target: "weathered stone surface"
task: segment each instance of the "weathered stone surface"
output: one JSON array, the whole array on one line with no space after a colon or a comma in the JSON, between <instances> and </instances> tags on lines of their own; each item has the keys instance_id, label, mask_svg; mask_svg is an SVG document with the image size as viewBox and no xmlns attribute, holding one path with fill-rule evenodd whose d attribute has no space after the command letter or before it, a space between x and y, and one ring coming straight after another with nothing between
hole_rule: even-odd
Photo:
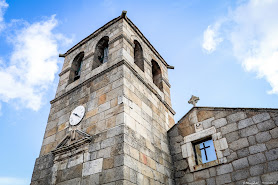
<instances>
[{"instance_id":1,"label":"weathered stone surface","mask_svg":"<svg viewBox=\"0 0 278 185\"><path fill-rule=\"evenodd\" d=\"M259 131L257 127L255 126L257 125L254 125L247 127L241 130L240 131L240 136L242 137L246 137L257 134Z\"/></svg>"},{"instance_id":2,"label":"weathered stone surface","mask_svg":"<svg viewBox=\"0 0 278 185\"><path fill-rule=\"evenodd\" d=\"M246 138L242 138L240 139L235 141L229 144L229 146L232 150L236 150L247 147L248 146L249 146L248 140Z\"/></svg>"},{"instance_id":3,"label":"weathered stone surface","mask_svg":"<svg viewBox=\"0 0 278 185\"><path fill-rule=\"evenodd\" d=\"M249 171L247 170L242 169L244 170L239 170L232 173L232 180L235 181L241 180L246 178L249 177Z\"/></svg>"},{"instance_id":4,"label":"weathered stone surface","mask_svg":"<svg viewBox=\"0 0 278 185\"><path fill-rule=\"evenodd\" d=\"M238 158L237 155L237 153L236 152L232 152L228 157L227 155L227 161L229 162L233 161Z\"/></svg>"},{"instance_id":5,"label":"weathered stone surface","mask_svg":"<svg viewBox=\"0 0 278 185\"><path fill-rule=\"evenodd\" d=\"M273 120L268 120L257 124L259 130L262 131L266 131L271 130L271 129L276 127L276 126Z\"/></svg>"},{"instance_id":6,"label":"weathered stone surface","mask_svg":"<svg viewBox=\"0 0 278 185\"><path fill-rule=\"evenodd\" d=\"M245 158L243 158L233 161L232 164L235 170L236 170L248 167L249 165L247 158L246 156Z\"/></svg>"},{"instance_id":7,"label":"weathered stone surface","mask_svg":"<svg viewBox=\"0 0 278 185\"><path fill-rule=\"evenodd\" d=\"M211 122L212 124L213 125L217 128L221 127L227 124L227 120L224 118L219 118L221 119L214 120Z\"/></svg>"},{"instance_id":8,"label":"weathered stone surface","mask_svg":"<svg viewBox=\"0 0 278 185\"><path fill-rule=\"evenodd\" d=\"M216 168L217 174L218 175L220 175L232 172L233 171L232 164L224 164L222 165L221 165Z\"/></svg>"},{"instance_id":9,"label":"weathered stone surface","mask_svg":"<svg viewBox=\"0 0 278 185\"><path fill-rule=\"evenodd\" d=\"M216 176L216 168L209 168L209 173L211 177L212 177Z\"/></svg>"},{"instance_id":10,"label":"weathered stone surface","mask_svg":"<svg viewBox=\"0 0 278 185\"><path fill-rule=\"evenodd\" d=\"M278 171L278 161L276 160L268 162L268 170L267 171L269 172Z\"/></svg>"},{"instance_id":11,"label":"weathered stone surface","mask_svg":"<svg viewBox=\"0 0 278 185\"><path fill-rule=\"evenodd\" d=\"M73 179L63 182L56 184L59 185L80 185L81 179L82 178L77 178Z\"/></svg>"},{"instance_id":12,"label":"weathered stone surface","mask_svg":"<svg viewBox=\"0 0 278 185\"><path fill-rule=\"evenodd\" d=\"M254 145L257 144L255 136L249 136L248 139L250 145Z\"/></svg>"},{"instance_id":13,"label":"weathered stone surface","mask_svg":"<svg viewBox=\"0 0 278 185\"><path fill-rule=\"evenodd\" d=\"M114 138L109 138L102 141L100 145L101 147L101 149L109 147L115 144L115 138L113 137Z\"/></svg>"},{"instance_id":14,"label":"weathered stone surface","mask_svg":"<svg viewBox=\"0 0 278 185\"><path fill-rule=\"evenodd\" d=\"M83 165L82 176L86 176L94 174L102 171L103 162L103 158L99 158L101 159L97 159L92 161L85 162Z\"/></svg>"},{"instance_id":15,"label":"weathered stone surface","mask_svg":"<svg viewBox=\"0 0 278 185\"><path fill-rule=\"evenodd\" d=\"M271 139L270 141L266 142L266 146L268 150L272 149L277 147L278 139L277 138L275 139Z\"/></svg>"},{"instance_id":16,"label":"weathered stone surface","mask_svg":"<svg viewBox=\"0 0 278 185\"><path fill-rule=\"evenodd\" d=\"M276 126L278 126L278 115L277 115L273 117L274 123L275 121Z\"/></svg>"},{"instance_id":17,"label":"weathered stone surface","mask_svg":"<svg viewBox=\"0 0 278 185\"><path fill-rule=\"evenodd\" d=\"M246 181L246 182L257 183L261 183L261 180L259 176L255 176L257 177L249 177Z\"/></svg>"},{"instance_id":18,"label":"weathered stone surface","mask_svg":"<svg viewBox=\"0 0 278 185\"><path fill-rule=\"evenodd\" d=\"M271 130L270 129L270 133L272 137L273 138L278 138L278 127L275 128Z\"/></svg>"},{"instance_id":19,"label":"weathered stone surface","mask_svg":"<svg viewBox=\"0 0 278 185\"><path fill-rule=\"evenodd\" d=\"M198 111L197 113L198 121L202 122L203 121L209 118L213 117L213 111Z\"/></svg>"},{"instance_id":20,"label":"weathered stone surface","mask_svg":"<svg viewBox=\"0 0 278 185\"><path fill-rule=\"evenodd\" d=\"M174 163L175 165L176 170L180 171L181 170L187 169L188 168L188 164L186 160L181 160L179 161L178 161Z\"/></svg>"},{"instance_id":21,"label":"weathered stone surface","mask_svg":"<svg viewBox=\"0 0 278 185\"><path fill-rule=\"evenodd\" d=\"M111 158L107 158L103 160L103 168L104 170L109 169L114 167L114 159L112 156Z\"/></svg>"},{"instance_id":22,"label":"weathered stone surface","mask_svg":"<svg viewBox=\"0 0 278 185\"><path fill-rule=\"evenodd\" d=\"M238 152L236 152L238 157L240 158L245 157L249 155L249 148L247 147L248 148L245 148L241 149L236 151Z\"/></svg>"},{"instance_id":23,"label":"weathered stone surface","mask_svg":"<svg viewBox=\"0 0 278 185\"><path fill-rule=\"evenodd\" d=\"M73 166L73 167L58 171L57 176L57 181L56 181L57 183L69 180L71 179L80 178L82 174L82 164L78 164L80 165Z\"/></svg>"},{"instance_id":24,"label":"weathered stone surface","mask_svg":"<svg viewBox=\"0 0 278 185\"><path fill-rule=\"evenodd\" d=\"M233 123L246 118L246 116L247 118L246 113L242 112L239 112L232 114L228 116L227 115L227 120L229 123Z\"/></svg>"},{"instance_id":25,"label":"weathered stone surface","mask_svg":"<svg viewBox=\"0 0 278 185\"><path fill-rule=\"evenodd\" d=\"M231 182L232 182L231 177L231 175L229 174L226 174L222 175L216 176L216 184L218 185L225 184Z\"/></svg>"},{"instance_id":26,"label":"weathered stone surface","mask_svg":"<svg viewBox=\"0 0 278 185\"><path fill-rule=\"evenodd\" d=\"M234 131L236 132L232 132L225 135L226 138L228 143L230 143L234 141L239 139L239 135L238 131Z\"/></svg>"},{"instance_id":27,"label":"weathered stone surface","mask_svg":"<svg viewBox=\"0 0 278 185\"><path fill-rule=\"evenodd\" d=\"M211 123L214 119L214 117L207 119L201 122L201 124L202 124L204 129L206 129L212 126L212 123Z\"/></svg>"},{"instance_id":28,"label":"weathered stone surface","mask_svg":"<svg viewBox=\"0 0 278 185\"><path fill-rule=\"evenodd\" d=\"M127 174L128 172L129 174L129 170L128 168L124 169L122 168L124 167L116 167L118 168L109 169L104 171L100 177L99 182L100 180L100 184L104 184L118 180L123 179L124 175L124 171L128 170Z\"/></svg>"},{"instance_id":29,"label":"weathered stone surface","mask_svg":"<svg viewBox=\"0 0 278 185\"><path fill-rule=\"evenodd\" d=\"M87 176L82 178L82 182L81 185L98 185L99 183L99 174L92 174L94 175Z\"/></svg>"},{"instance_id":30,"label":"weathered stone surface","mask_svg":"<svg viewBox=\"0 0 278 185\"><path fill-rule=\"evenodd\" d=\"M210 174L209 176L209 170L206 169L206 170L199 171L194 173L194 180L196 181L209 178Z\"/></svg>"},{"instance_id":31,"label":"weathered stone surface","mask_svg":"<svg viewBox=\"0 0 278 185\"><path fill-rule=\"evenodd\" d=\"M89 152L93 152L99 150L100 150L101 146L100 148L100 143L99 142L91 144L89 148Z\"/></svg>"},{"instance_id":32,"label":"weathered stone surface","mask_svg":"<svg viewBox=\"0 0 278 185\"><path fill-rule=\"evenodd\" d=\"M227 141L226 138L221 138L221 139L214 141L215 149L218 150L222 150L220 151L227 149L228 147Z\"/></svg>"},{"instance_id":33,"label":"weathered stone surface","mask_svg":"<svg viewBox=\"0 0 278 185\"><path fill-rule=\"evenodd\" d=\"M216 181L215 178L208 178L207 180L206 178L206 183L210 185L216 185Z\"/></svg>"},{"instance_id":34,"label":"weathered stone surface","mask_svg":"<svg viewBox=\"0 0 278 185\"><path fill-rule=\"evenodd\" d=\"M250 126L254 124L253 120L251 118L247 118L249 119L246 119L239 121L238 125L238 129L240 129Z\"/></svg>"},{"instance_id":35,"label":"weathered stone surface","mask_svg":"<svg viewBox=\"0 0 278 185\"><path fill-rule=\"evenodd\" d=\"M254 165L258 164L263 163L266 161L265 155L261 153L257 153L259 154L256 154L248 156L248 160L250 164L250 165Z\"/></svg>"},{"instance_id":36,"label":"weathered stone surface","mask_svg":"<svg viewBox=\"0 0 278 185\"><path fill-rule=\"evenodd\" d=\"M230 155L231 153L230 154L230 149L228 148L224 150L223 153L224 158L225 157Z\"/></svg>"},{"instance_id":37,"label":"weathered stone surface","mask_svg":"<svg viewBox=\"0 0 278 185\"><path fill-rule=\"evenodd\" d=\"M79 154L79 155L72 157L69 159L67 167L69 168L76 165L83 163L84 159L83 158L83 154Z\"/></svg>"},{"instance_id":38,"label":"weathered stone surface","mask_svg":"<svg viewBox=\"0 0 278 185\"><path fill-rule=\"evenodd\" d=\"M257 123L270 119L270 117L269 113L260 113L262 114L258 114L252 117L252 118L255 123Z\"/></svg>"},{"instance_id":39,"label":"weathered stone surface","mask_svg":"<svg viewBox=\"0 0 278 185\"><path fill-rule=\"evenodd\" d=\"M250 174L251 176L255 176L260 175L264 173L264 164L258 164L260 165L251 166L250 169Z\"/></svg>"},{"instance_id":40,"label":"weathered stone surface","mask_svg":"<svg viewBox=\"0 0 278 185\"><path fill-rule=\"evenodd\" d=\"M266 152L265 153L266 156L268 161L274 160L278 159L278 148L276 148L271 150L270 150Z\"/></svg>"},{"instance_id":41,"label":"weathered stone surface","mask_svg":"<svg viewBox=\"0 0 278 185\"><path fill-rule=\"evenodd\" d=\"M194 178L193 174L191 173L188 173L184 174L184 175L181 180L182 180L183 183L193 182Z\"/></svg>"},{"instance_id":42,"label":"weathered stone surface","mask_svg":"<svg viewBox=\"0 0 278 185\"><path fill-rule=\"evenodd\" d=\"M225 126L221 127L221 133L224 134L225 134L238 130L237 125L237 123L233 123L229 124Z\"/></svg>"},{"instance_id":43,"label":"weathered stone surface","mask_svg":"<svg viewBox=\"0 0 278 185\"><path fill-rule=\"evenodd\" d=\"M260 132L257 134L256 134L255 138L256 136L256 141L259 143L263 143L270 140L271 138L271 136L269 132L267 131L265 132Z\"/></svg>"},{"instance_id":44,"label":"weathered stone surface","mask_svg":"<svg viewBox=\"0 0 278 185\"><path fill-rule=\"evenodd\" d=\"M278 172L276 171L277 172L273 172L262 175L261 178L262 182L266 182L275 183L278 181Z\"/></svg>"},{"instance_id":45,"label":"weathered stone surface","mask_svg":"<svg viewBox=\"0 0 278 185\"><path fill-rule=\"evenodd\" d=\"M249 148L250 154L253 154L265 151L266 149L266 148L265 144L258 144L256 145L250 146Z\"/></svg>"},{"instance_id":46,"label":"weathered stone surface","mask_svg":"<svg viewBox=\"0 0 278 185\"><path fill-rule=\"evenodd\" d=\"M190 185L205 185L206 183L206 181L204 180L199 180L201 181L195 181L188 184Z\"/></svg>"}]
</instances>

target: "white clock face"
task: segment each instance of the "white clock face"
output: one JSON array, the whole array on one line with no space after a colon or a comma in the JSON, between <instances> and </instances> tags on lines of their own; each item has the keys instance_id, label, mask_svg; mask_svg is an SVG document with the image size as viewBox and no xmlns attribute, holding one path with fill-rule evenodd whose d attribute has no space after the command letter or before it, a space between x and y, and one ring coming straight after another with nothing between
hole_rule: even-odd
<instances>
[{"instance_id":1,"label":"white clock face","mask_svg":"<svg viewBox=\"0 0 278 185\"><path fill-rule=\"evenodd\" d=\"M70 125L72 125L73 126L79 124L77 123L81 123L80 122L84 116L85 112L85 108L83 106L79 106L75 108L72 112L70 116L70 121L69 119Z\"/></svg>"}]
</instances>

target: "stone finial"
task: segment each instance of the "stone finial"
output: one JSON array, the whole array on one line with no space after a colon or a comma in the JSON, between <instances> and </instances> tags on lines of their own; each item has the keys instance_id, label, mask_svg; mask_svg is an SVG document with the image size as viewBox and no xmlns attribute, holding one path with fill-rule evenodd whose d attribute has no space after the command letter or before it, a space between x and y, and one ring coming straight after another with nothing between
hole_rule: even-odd
<instances>
[{"instance_id":1,"label":"stone finial","mask_svg":"<svg viewBox=\"0 0 278 185\"><path fill-rule=\"evenodd\" d=\"M123 10L121 16L123 18L125 18L127 13L127 11Z\"/></svg>"},{"instance_id":2,"label":"stone finial","mask_svg":"<svg viewBox=\"0 0 278 185\"><path fill-rule=\"evenodd\" d=\"M189 101L188 102L188 103L193 105L194 108L199 100L200 100L199 97L197 97L193 95L192 95Z\"/></svg>"}]
</instances>

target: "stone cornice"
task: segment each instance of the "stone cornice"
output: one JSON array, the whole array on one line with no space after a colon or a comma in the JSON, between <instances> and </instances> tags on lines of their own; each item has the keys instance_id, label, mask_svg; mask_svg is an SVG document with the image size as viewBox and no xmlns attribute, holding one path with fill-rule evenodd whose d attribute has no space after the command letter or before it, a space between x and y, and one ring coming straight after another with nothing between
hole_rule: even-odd
<instances>
[{"instance_id":1,"label":"stone cornice","mask_svg":"<svg viewBox=\"0 0 278 185\"><path fill-rule=\"evenodd\" d=\"M166 104L168 103L162 99L162 98L152 86L143 79L129 63L124 60L121 61L115 64L101 72L93 76L79 84L73 88L69 90L61 95L57 97L51 101L49 102L52 104L63 98L81 87L86 85L97 78L114 69L119 66L123 65L127 66L140 81L153 93L157 96L157 97L165 106L172 114L175 114L175 112L170 105Z\"/></svg>"},{"instance_id":2,"label":"stone cornice","mask_svg":"<svg viewBox=\"0 0 278 185\"><path fill-rule=\"evenodd\" d=\"M64 74L71 70L71 68L69 67L67 68L60 73L59 75L60 77Z\"/></svg>"},{"instance_id":3,"label":"stone cornice","mask_svg":"<svg viewBox=\"0 0 278 185\"><path fill-rule=\"evenodd\" d=\"M69 90L61 95L57 97L51 101L49 102L52 104L68 95L69 94L73 92L79 88L80 88L85 85L86 85L95 79L110 71L119 66L123 64L123 61L121 61L117 63L101 72L93 76L79 84L73 88Z\"/></svg>"}]
</instances>

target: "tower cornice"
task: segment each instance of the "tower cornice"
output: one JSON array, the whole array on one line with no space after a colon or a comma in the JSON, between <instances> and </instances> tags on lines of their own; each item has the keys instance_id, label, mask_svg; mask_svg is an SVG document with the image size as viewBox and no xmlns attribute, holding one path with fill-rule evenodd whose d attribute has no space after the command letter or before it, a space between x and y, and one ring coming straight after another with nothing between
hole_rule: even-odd
<instances>
[{"instance_id":1,"label":"tower cornice","mask_svg":"<svg viewBox=\"0 0 278 185\"><path fill-rule=\"evenodd\" d=\"M86 85L97 78L103 75L119 66L123 65L127 66L136 77L155 95L165 106L174 116L175 112L169 104L164 100L163 99L156 90L139 75L127 61L123 60L122 60L101 72L93 76L79 84L66 92L57 97L51 101L49 102L52 104L63 98L81 87Z\"/></svg>"}]
</instances>

